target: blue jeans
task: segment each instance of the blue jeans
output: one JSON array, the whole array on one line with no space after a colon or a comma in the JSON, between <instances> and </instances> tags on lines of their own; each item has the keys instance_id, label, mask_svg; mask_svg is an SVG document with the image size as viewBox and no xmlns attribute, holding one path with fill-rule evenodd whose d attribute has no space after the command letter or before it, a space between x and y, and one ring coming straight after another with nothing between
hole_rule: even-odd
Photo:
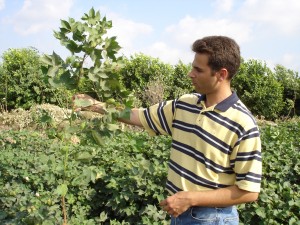
<instances>
[{"instance_id":1,"label":"blue jeans","mask_svg":"<svg viewBox=\"0 0 300 225\"><path fill-rule=\"evenodd\" d=\"M232 206L233 207L218 208L198 207L194 207L190 208L185 212L180 215L176 218L172 217L171 220L171 225L238 225L239 223L239 218L238 213L236 207Z\"/></svg>"}]
</instances>

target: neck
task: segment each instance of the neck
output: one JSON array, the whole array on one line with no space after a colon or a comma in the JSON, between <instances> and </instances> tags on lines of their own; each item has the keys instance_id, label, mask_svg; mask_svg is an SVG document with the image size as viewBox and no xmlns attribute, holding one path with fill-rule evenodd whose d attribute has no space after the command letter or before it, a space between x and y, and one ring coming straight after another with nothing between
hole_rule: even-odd
<instances>
[{"instance_id":1,"label":"neck","mask_svg":"<svg viewBox=\"0 0 300 225\"><path fill-rule=\"evenodd\" d=\"M206 94L206 99L205 103L206 107L209 107L217 104L221 102L231 95L232 93L231 88L230 90L230 86L229 88L225 88L222 90L218 90L215 92L210 93Z\"/></svg>"}]
</instances>

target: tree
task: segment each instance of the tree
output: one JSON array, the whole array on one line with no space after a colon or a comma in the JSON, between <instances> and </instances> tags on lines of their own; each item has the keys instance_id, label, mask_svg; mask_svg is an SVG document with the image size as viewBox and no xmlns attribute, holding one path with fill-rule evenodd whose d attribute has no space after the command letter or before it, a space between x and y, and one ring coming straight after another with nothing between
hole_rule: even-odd
<instances>
[{"instance_id":1,"label":"tree","mask_svg":"<svg viewBox=\"0 0 300 225\"><path fill-rule=\"evenodd\" d=\"M64 60L54 52L52 55L45 55L41 60L47 65L43 67L43 71L52 87L57 88L64 87L72 91L77 91L84 87L88 93L93 93L95 98L106 103L106 114L100 117L90 121L85 121L78 125L73 123L77 114L73 112L69 118L69 125L64 128L58 135L62 141L69 140L71 136L86 133L85 140L87 142L93 141L103 147L105 138L112 136L114 132L120 130L120 126L117 123L116 116L120 117L128 118L130 114L128 108L130 108L132 102L130 93L123 89L119 81L119 76L118 71L122 65L122 58L116 56L120 47L115 37L107 37L107 30L112 27L112 22L107 20L106 17L101 18L100 12L92 8L89 12L84 14L79 21L69 18L68 21L62 19L60 30L54 32L54 36L70 51L71 55ZM64 218L64 224L67 224L68 213L72 213L72 210L67 209L66 198L69 186L72 186L71 182L65 174L70 173L67 166L70 151L66 150L63 161L64 165L64 175L61 183L57 186L57 191L61 196L62 213ZM74 104L82 107L90 105L89 101L77 99ZM118 108L125 109L120 113ZM66 99L67 102L72 99Z\"/></svg>"},{"instance_id":2,"label":"tree","mask_svg":"<svg viewBox=\"0 0 300 225\"><path fill-rule=\"evenodd\" d=\"M173 78L173 89L172 87L173 92L169 93L172 95L169 97L173 99L187 93L192 93L194 90L194 88L190 79L187 75L191 70L191 64L186 65L179 61L179 63L174 66L174 71L172 76Z\"/></svg>"},{"instance_id":3,"label":"tree","mask_svg":"<svg viewBox=\"0 0 300 225\"><path fill-rule=\"evenodd\" d=\"M158 95L157 101L160 101L169 97L172 91L173 77L173 69L171 65L164 63L157 58L153 58L153 57L142 54L136 54L128 59L125 59L124 64L125 66L121 69L120 74L121 81L124 86L127 90L134 91L136 97L141 101L141 105L145 107L157 102L148 101L152 97L149 95Z\"/></svg>"},{"instance_id":4,"label":"tree","mask_svg":"<svg viewBox=\"0 0 300 225\"><path fill-rule=\"evenodd\" d=\"M283 113L285 114L283 115L288 115L292 112L293 115L300 114L300 78L298 73L284 67L280 65L276 65L274 74L277 81L281 83L284 89L283 94L284 98L286 102L286 106L287 106ZM298 109L298 112L296 112L296 109Z\"/></svg>"},{"instance_id":5,"label":"tree","mask_svg":"<svg viewBox=\"0 0 300 225\"><path fill-rule=\"evenodd\" d=\"M42 72L40 68L41 65L40 60L40 56L37 50L33 48L24 48L22 49L10 49L3 53L2 57L3 61L2 68L0 75L0 83L2 84L0 90L0 99L2 99L2 103L8 110L20 107L26 109L30 108L34 104L39 104L47 102L56 101L52 98L51 91L51 86L44 82L44 81Z\"/></svg>"},{"instance_id":6,"label":"tree","mask_svg":"<svg viewBox=\"0 0 300 225\"><path fill-rule=\"evenodd\" d=\"M275 119L279 117L285 104L283 98L283 88L281 84L277 81L274 75L271 70L267 67L265 63L257 60L250 60L242 63L239 71L232 81L232 85L240 97L243 102L250 108L252 113L258 116L262 116L267 119Z\"/></svg>"}]
</instances>

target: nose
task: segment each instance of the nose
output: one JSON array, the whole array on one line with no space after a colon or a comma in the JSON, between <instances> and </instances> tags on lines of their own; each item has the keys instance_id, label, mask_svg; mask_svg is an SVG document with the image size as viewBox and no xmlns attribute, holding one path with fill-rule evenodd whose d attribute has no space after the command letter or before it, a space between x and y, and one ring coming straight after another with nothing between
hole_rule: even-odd
<instances>
[{"instance_id":1,"label":"nose","mask_svg":"<svg viewBox=\"0 0 300 225\"><path fill-rule=\"evenodd\" d=\"M187 76L191 78L194 77L194 74L192 69L190 72L188 72Z\"/></svg>"}]
</instances>

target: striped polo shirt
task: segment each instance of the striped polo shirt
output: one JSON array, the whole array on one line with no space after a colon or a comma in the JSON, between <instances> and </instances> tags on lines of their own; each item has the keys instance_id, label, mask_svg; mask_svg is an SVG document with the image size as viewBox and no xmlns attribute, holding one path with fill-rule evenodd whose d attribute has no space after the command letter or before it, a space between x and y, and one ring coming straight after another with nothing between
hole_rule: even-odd
<instances>
[{"instance_id":1,"label":"striped polo shirt","mask_svg":"<svg viewBox=\"0 0 300 225\"><path fill-rule=\"evenodd\" d=\"M139 114L141 122L150 135L170 135L172 138L168 175L166 187L169 192L173 194L179 191L196 191L211 190L236 185L241 189L253 192L259 192L262 172L261 145L259 130L254 118L246 107L240 100L234 91L231 96L216 105L206 108L205 103L205 95L195 94L186 94L175 100L163 102L152 106L146 109L140 109Z\"/></svg>"}]
</instances>

